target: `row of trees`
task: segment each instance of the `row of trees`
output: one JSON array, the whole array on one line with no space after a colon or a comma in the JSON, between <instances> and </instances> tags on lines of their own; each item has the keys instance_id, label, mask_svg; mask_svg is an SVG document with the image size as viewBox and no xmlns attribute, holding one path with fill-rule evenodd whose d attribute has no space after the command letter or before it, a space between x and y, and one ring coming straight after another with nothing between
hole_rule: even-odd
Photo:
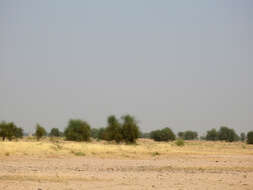
<instances>
[{"instance_id":1,"label":"row of trees","mask_svg":"<svg viewBox=\"0 0 253 190\"><path fill-rule=\"evenodd\" d=\"M240 141L238 140L244 141L246 140L246 136L245 133L241 133L240 138L233 129L226 127L220 127L220 129L218 130L214 129L208 130L206 136L199 137L201 138L199 139L205 140L216 141L220 140L221 141L233 142L234 141ZM164 129L152 131L149 133L145 133L141 136L144 138L149 138L153 139L157 141L166 141L175 140L176 136L171 129L167 128L164 128ZM188 130L188 131L183 132L179 132L177 135L178 138L185 140L191 140L198 139L198 134L197 132ZM250 131L248 134L251 134ZM248 136L249 139L249 135Z\"/></svg>"},{"instance_id":2,"label":"row of trees","mask_svg":"<svg viewBox=\"0 0 253 190\"><path fill-rule=\"evenodd\" d=\"M123 141L127 143L134 143L136 140L140 135L139 126L138 128L137 122L133 116L127 115L121 117L121 120L119 120L113 115L112 115L108 117L107 122L107 126L106 128L94 129L96 128L91 129L88 123L84 121L78 120L70 120L68 124L68 127L65 129L64 134L67 140L84 141L88 141L91 135L94 138L102 140L114 141L118 143L119 143Z\"/></svg>"},{"instance_id":3,"label":"row of trees","mask_svg":"<svg viewBox=\"0 0 253 190\"><path fill-rule=\"evenodd\" d=\"M137 122L133 116L127 115L123 116L118 120L114 115L110 115L107 120L107 126L104 128L91 128L87 122L81 120L77 120L71 119L68 124L63 133L57 128L52 128L49 134L47 132L44 127L37 124L35 133L34 134L38 140L47 135L53 137L65 137L66 140L77 141L89 141L91 137L100 140L114 141L117 143L123 142L128 143L135 143L137 138L141 137L144 138L150 138L156 141L172 141L176 139L175 133L169 128L164 128L160 130L155 130L148 133L141 133L137 124ZM204 140L217 141L217 140L231 142L240 140L243 141L247 140L247 143L253 144L253 131L248 132L247 137L245 133L241 133L240 138L233 129L226 127L220 127L219 131L215 129L208 130L206 136L200 138ZM0 122L0 136L4 142L6 138L11 141L14 138L23 138L23 129L18 127L12 122L8 123L6 122ZM191 140L198 139L198 133L194 131L188 131L183 132L179 132L177 135L178 138L186 140Z\"/></svg>"},{"instance_id":4,"label":"row of trees","mask_svg":"<svg viewBox=\"0 0 253 190\"><path fill-rule=\"evenodd\" d=\"M89 141L91 137L101 140L114 141L118 143L122 142L131 143L135 143L137 138L140 137L140 131L137 122L133 116L127 115L122 116L120 120L113 115L108 117L107 123L107 127L98 129L94 128L92 130L90 126L86 121L71 119L68 123L68 125L62 133L58 128L52 128L49 134L47 132L45 128L38 124L36 125L36 129L34 135L39 141L42 137L47 135L51 137L62 137L64 136L66 140L75 141ZM20 128L18 128L12 123L8 123L2 122L0 129L0 136L5 140L6 136L10 140L15 137L18 138L23 136L23 130ZM20 129L21 129L21 134L18 133Z\"/></svg>"},{"instance_id":5,"label":"row of trees","mask_svg":"<svg viewBox=\"0 0 253 190\"><path fill-rule=\"evenodd\" d=\"M221 128L217 131L216 129L212 129L208 131L206 137L204 139L213 141L217 141L217 140L230 142L242 140L243 142L245 139L245 133L241 133L241 138L239 137L233 129L226 127L219 127Z\"/></svg>"},{"instance_id":6,"label":"row of trees","mask_svg":"<svg viewBox=\"0 0 253 190\"><path fill-rule=\"evenodd\" d=\"M188 130L188 131L183 132L179 132L178 135L179 138L186 140L191 140L198 139L198 133L197 132Z\"/></svg>"},{"instance_id":7,"label":"row of trees","mask_svg":"<svg viewBox=\"0 0 253 190\"><path fill-rule=\"evenodd\" d=\"M240 138L233 129L223 126L218 130L214 129L208 130L206 136L199 137L203 140L214 141L224 141L228 142L239 141L239 140L244 141L247 139L247 143L252 144L253 144L253 131L248 132L247 136L247 138L245 133L241 133ZM143 139L144 138L150 138L156 141L172 141L176 139L176 136L173 131L169 128L164 128L164 129L152 131L150 133L146 133L142 134ZM198 134L197 132L188 130L188 131L183 132L179 132L177 136L178 138L186 140L191 140L198 139Z\"/></svg>"}]
</instances>

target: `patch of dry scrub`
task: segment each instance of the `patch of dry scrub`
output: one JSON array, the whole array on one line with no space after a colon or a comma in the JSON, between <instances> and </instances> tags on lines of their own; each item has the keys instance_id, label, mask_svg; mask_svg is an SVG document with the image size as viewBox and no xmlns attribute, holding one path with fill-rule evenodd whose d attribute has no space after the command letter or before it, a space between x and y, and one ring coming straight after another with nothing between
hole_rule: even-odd
<instances>
[{"instance_id":1,"label":"patch of dry scrub","mask_svg":"<svg viewBox=\"0 0 253 190\"><path fill-rule=\"evenodd\" d=\"M100 142L95 141L89 142L79 142L65 141L59 138L51 140L53 139L46 138L40 141L35 141L30 138L26 138L17 142L14 141L10 142L6 141L4 142L0 141L0 150L1 148L0 156L43 156L47 157L56 156L93 156L103 158L134 158L138 159L151 157L163 157L180 154L184 155L193 154L208 155L213 154L217 155L222 154L249 154L253 155L253 145L247 145L243 143L239 142L230 143L224 142L193 141L186 141L185 146L181 147L176 146L175 142L154 142L153 140L143 139L139 139L136 144L131 145L110 143L102 141Z\"/></svg>"}]
</instances>

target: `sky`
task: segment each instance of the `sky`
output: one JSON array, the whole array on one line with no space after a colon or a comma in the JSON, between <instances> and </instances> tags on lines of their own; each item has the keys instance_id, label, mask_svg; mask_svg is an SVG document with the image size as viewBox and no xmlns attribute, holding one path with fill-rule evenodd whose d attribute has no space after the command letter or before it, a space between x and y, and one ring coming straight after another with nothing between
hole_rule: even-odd
<instances>
[{"instance_id":1,"label":"sky","mask_svg":"<svg viewBox=\"0 0 253 190\"><path fill-rule=\"evenodd\" d=\"M54 127L63 130L67 125L69 119L81 119L86 121L93 127L105 127L108 116L114 114L119 118L123 115L128 114L135 116L142 131L147 131L169 127L175 132L189 130L193 130L203 134L209 129L227 126L235 129L238 133L253 130L253 1L249 0L185 0L180 1L156 0L130 0L126 1L112 0L71 1L65 0L42 0L38 1L28 0L0 0L0 120L13 121L18 126L24 128L26 132L33 132L37 122L48 130Z\"/></svg>"}]
</instances>

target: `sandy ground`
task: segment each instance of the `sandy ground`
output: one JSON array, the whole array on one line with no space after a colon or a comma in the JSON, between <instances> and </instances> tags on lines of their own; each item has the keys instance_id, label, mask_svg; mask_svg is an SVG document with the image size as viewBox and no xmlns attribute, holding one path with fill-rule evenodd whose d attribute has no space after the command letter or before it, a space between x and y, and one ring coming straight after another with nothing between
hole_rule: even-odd
<instances>
[{"instance_id":1,"label":"sandy ground","mask_svg":"<svg viewBox=\"0 0 253 190\"><path fill-rule=\"evenodd\" d=\"M107 159L95 158L84 156L50 158L28 157L0 157L0 190L50 190L105 189L121 190L128 189L193 189L244 189L253 190L253 155L172 155L165 158L159 156L155 156L151 158L134 160L132 159Z\"/></svg>"}]
</instances>

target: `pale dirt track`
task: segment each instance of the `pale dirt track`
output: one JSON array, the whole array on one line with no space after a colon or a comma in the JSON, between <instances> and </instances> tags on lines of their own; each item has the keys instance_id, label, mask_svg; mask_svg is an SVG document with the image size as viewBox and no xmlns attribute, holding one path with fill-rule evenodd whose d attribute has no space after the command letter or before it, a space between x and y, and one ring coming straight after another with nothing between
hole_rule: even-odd
<instances>
[{"instance_id":1,"label":"pale dirt track","mask_svg":"<svg viewBox=\"0 0 253 190\"><path fill-rule=\"evenodd\" d=\"M244 189L253 190L253 155L185 155L172 155L165 158L156 156L146 159L106 159L87 157L84 156L52 158L24 157L0 157L0 190L76 190L105 189L119 190L132 189L194 189L224 189Z\"/></svg>"}]
</instances>

